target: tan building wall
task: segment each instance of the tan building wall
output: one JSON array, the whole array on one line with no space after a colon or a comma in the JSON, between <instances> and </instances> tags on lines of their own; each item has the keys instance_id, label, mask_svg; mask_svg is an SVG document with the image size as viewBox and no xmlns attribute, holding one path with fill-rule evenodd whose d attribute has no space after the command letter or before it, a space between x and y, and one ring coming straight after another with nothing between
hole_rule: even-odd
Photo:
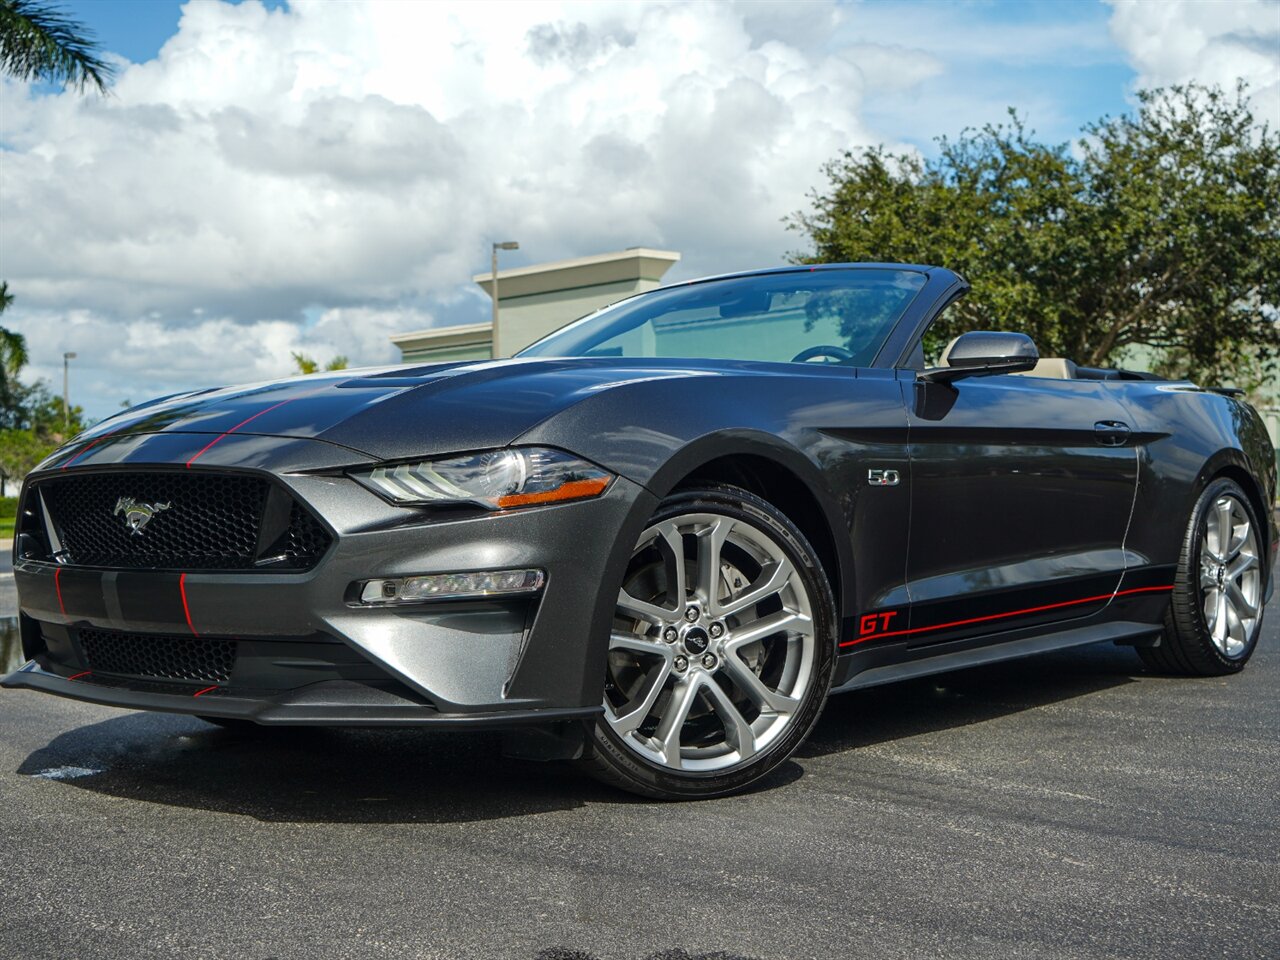
<instances>
[{"instance_id":1,"label":"tan building wall","mask_svg":"<svg viewBox=\"0 0 1280 960\"><path fill-rule=\"evenodd\" d=\"M405 362L431 362L486 359L511 355L566 324L631 295L656 288L667 271L680 259L680 253L642 248L633 249L506 270L498 272L499 328L495 339L491 321L463 326L433 328L392 336ZM488 273L474 275L473 280L492 297L492 275Z\"/></svg>"},{"instance_id":2,"label":"tan building wall","mask_svg":"<svg viewBox=\"0 0 1280 960\"><path fill-rule=\"evenodd\" d=\"M435 328L391 336L391 340L400 349L402 362L445 362L490 359L492 350L492 326L490 322L480 324Z\"/></svg>"}]
</instances>

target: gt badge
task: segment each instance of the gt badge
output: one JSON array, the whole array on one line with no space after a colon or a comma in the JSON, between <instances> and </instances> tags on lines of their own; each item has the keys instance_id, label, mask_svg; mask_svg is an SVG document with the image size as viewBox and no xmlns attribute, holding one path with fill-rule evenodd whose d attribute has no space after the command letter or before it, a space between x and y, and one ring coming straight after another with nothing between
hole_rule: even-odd
<instances>
[{"instance_id":1,"label":"gt badge","mask_svg":"<svg viewBox=\"0 0 1280 960\"><path fill-rule=\"evenodd\" d=\"M859 621L859 638L869 638L873 635L888 631L890 623L896 615L897 611L889 611L862 615Z\"/></svg>"},{"instance_id":2,"label":"gt badge","mask_svg":"<svg viewBox=\"0 0 1280 960\"><path fill-rule=\"evenodd\" d=\"M900 480L900 476L898 471L893 469L870 469L868 472L868 481L870 485L877 486L895 486L899 484Z\"/></svg>"},{"instance_id":3,"label":"gt badge","mask_svg":"<svg viewBox=\"0 0 1280 960\"><path fill-rule=\"evenodd\" d=\"M160 503L150 504L136 501L133 497L119 497L112 515L119 515L123 514L126 524L132 535L141 535L146 526L156 514L170 508L170 503Z\"/></svg>"}]
</instances>

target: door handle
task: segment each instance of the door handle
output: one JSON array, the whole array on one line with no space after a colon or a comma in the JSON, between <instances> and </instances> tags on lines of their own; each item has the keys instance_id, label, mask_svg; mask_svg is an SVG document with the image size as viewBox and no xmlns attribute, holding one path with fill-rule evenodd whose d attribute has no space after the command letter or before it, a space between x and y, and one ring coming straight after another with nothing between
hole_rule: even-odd
<instances>
[{"instance_id":1,"label":"door handle","mask_svg":"<svg viewBox=\"0 0 1280 960\"><path fill-rule=\"evenodd\" d=\"M1095 422L1095 438L1098 443L1105 446L1122 446L1127 443L1130 432L1130 426L1124 422L1108 420Z\"/></svg>"}]
</instances>

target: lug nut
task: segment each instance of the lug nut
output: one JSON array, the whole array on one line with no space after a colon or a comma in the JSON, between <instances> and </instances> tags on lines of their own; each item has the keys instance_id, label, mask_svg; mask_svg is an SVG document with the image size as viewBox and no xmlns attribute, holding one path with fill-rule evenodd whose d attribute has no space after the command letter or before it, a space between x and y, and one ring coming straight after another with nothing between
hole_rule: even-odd
<instances>
[{"instance_id":1,"label":"lug nut","mask_svg":"<svg viewBox=\"0 0 1280 960\"><path fill-rule=\"evenodd\" d=\"M696 622L699 618L700 614L698 608L695 606L690 606L686 609L685 616L685 620L691 623Z\"/></svg>"},{"instance_id":2,"label":"lug nut","mask_svg":"<svg viewBox=\"0 0 1280 960\"><path fill-rule=\"evenodd\" d=\"M712 638L719 639L725 632L725 628L723 624L717 622L710 625L709 629L709 633Z\"/></svg>"},{"instance_id":3,"label":"lug nut","mask_svg":"<svg viewBox=\"0 0 1280 960\"><path fill-rule=\"evenodd\" d=\"M683 673L688 667L688 661L686 657L682 656L676 656L673 664L675 671Z\"/></svg>"},{"instance_id":4,"label":"lug nut","mask_svg":"<svg viewBox=\"0 0 1280 960\"><path fill-rule=\"evenodd\" d=\"M706 654L702 659L702 663L705 668L710 669L714 668L716 665L716 658L710 654Z\"/></svg>"},{"instance_id":5,"label":"lug nut","mask_svg":"<svg viewBox=\"0 0 1280 960\"><path fill-rule=\"evenodd\" d=\"M674 643L678 638L677 630L673 627L667 627L663 633L663 640L668 643Z\"/></svg>"}]
</instances>

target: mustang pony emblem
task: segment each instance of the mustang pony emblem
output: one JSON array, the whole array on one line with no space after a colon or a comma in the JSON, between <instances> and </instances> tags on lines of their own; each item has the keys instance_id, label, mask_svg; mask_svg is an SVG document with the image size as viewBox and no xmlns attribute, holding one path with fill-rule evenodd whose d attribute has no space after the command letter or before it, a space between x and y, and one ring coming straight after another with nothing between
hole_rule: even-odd
<instances>
[{"instance_id":1,"label":"mustang pony emblem","mask_svg":"<svg viewBox=\"0 0 1280 960\"><path fill-rule=\"evenodd\" d=\"M119 515L123 513L127 527L133 535L141 535L144 528L157 513L170 508L170 503L161 503L149 504L137 501L131 497L119 497L112 515Z\"/></svg>"}]
</instances>

